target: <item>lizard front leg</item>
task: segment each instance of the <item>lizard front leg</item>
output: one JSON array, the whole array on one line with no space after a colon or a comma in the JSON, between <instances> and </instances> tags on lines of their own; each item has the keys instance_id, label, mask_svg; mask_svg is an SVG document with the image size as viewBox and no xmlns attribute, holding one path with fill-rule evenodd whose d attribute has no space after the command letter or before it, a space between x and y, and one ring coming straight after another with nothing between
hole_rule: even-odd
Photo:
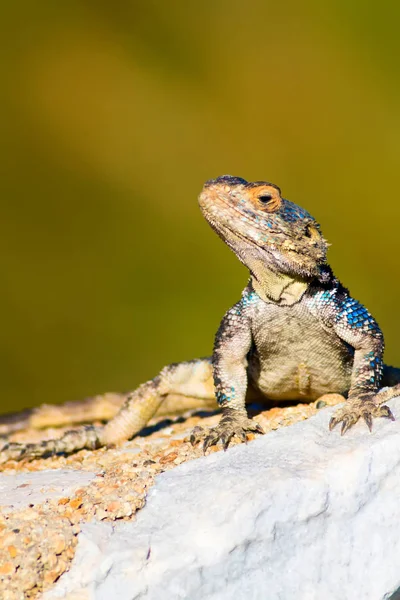
<instances>
[{"instance_id":1,"label":"lizard front leg","mask_svg":"<svg viewBox=\"0 0 400 600\"><path fill-rule=\"evenodd\" d=\"M378 325L369 312L361 304L346 293L341 295L336 288L330 294L330 301L326 302L327 291L319 297L314 298L314 305L322 305L322 317L324 321L332 326L339 337L348 344L354 348L354 359L350 387L346 404L337 410L330 422L330 430L340 423L342 435L361 418L366 422L367 426L371 430L374 417L384 417L395 420L388 406L382 404L400 393L400 384L378 391L382 379L384 342L383 335Z\"/></svg>"},{"instance_id":2,"label":"lizard front leg","mask_svg":"<svg viewBox=\"0 0 400 600\"><path fill-rule=\"evenodd\" d=\"M205 437L203 447L205 451L220 440L225 450L227 449L231 440L235 435L242 441L246 441L246 432L264 433L260 425L248 417L245 405L245 400L248 382L247 369L247 356L252 344L250 321L242 300L228 311L221 323L216 336L212 360L215 392L218 403L222 408L222 416L218 426L210 430L205 434L203 428L195 427L190 438L193 445Z\"/></svg>"},{"instance_id":3,"label":"lizard front leg","mask_svg":"<svg viewBox=\"0 0 400 600\"><path fill-rule=\"evenodd\" d=\"M381 376L381 356L374 350L366 351L360 348L355 351L355 361L359 366L353 367L353 377L352 386L349 392L346 404L337 410L331 419L329 425L330 431L340 423L342 435L361 418L365 421L370 431L372 430L373 418L380 417L388 418L394 421L394 417L389 407L383 403L400 394L400 384L377 391L377 385L371 386L375 381L380 382ZM370 374L369 381L367 375ZM364 388L371 388L368 390Z\"/></svg>"}]
</instances>

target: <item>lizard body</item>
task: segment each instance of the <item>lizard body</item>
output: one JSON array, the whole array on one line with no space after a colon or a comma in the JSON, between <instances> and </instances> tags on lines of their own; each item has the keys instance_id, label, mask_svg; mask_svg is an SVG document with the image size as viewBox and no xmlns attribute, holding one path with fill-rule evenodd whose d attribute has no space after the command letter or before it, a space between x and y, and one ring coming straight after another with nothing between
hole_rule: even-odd
<instances>
[{"instance_id":1,"label":"lizard body","mask_svg":"<svg viewBox=\"0 0 400 600\"><path fill-rule=\"evenodd\" d=\"M330 423L331 428L341 423L342 434L362 417L371 430L373 417L394 417L384 402L400 393L400 370L383 365L384 340L380 328L367 309L351 296L334 275L326 260L327 243L321 233L319 225L307 211L282 197L278 187L268 182L248 182L241 178L226 175L206 182L199 199L201 210L210 225L250 271L250 280L239 301L225 315L217 333L212 357L171 365L126 397L111 396L108 415L112 417L104 427L90 426L69 431L62 438L35 444L8 443L0 451L0 462L63 453L109 445L128 439L139 432L153 415L175 402L183 410L197 406L211 406L216 398L223 412L219 425L207 432L195 427L191 437L192 444L204 439L204 450L220 440L226 449L234 435L245 441L247 432L263 433L261 427L246 415L246 402L254 398L311 401L330 393L338 393L348 397L347 403L336 412ZM0 420L0 431L11 431L18 428L18 418ZM58 407L59 417L53 416L54 425L66 418L62 407ZM39 409L33 414L40 423L39 414L45 419L46 408ZM97 410L88 402L86 420ZM32 422L32 415L20 423Z\"/></svg>"}]
</instances>

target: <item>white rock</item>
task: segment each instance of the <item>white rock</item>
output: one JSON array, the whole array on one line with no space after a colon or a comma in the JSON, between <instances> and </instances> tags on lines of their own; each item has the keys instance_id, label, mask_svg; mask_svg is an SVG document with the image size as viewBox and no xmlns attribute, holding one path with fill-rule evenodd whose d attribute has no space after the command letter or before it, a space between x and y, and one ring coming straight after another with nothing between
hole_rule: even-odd
<instances>
[{"instance_id":1,"label":"white rock","mask_svg":"<svg viewBox=\"0 0 400 600\"><path fill-rule=\"evenodd\" d=\"M325 409L309 420L261 437L254 442L184 464L159 477L136 521L112 526L106 523L85 525L72 568L44 598L50 600L82 596L91 600L263 600L394 600L400 585L400 397L389 403L398 419L395 423L382 419L375 420L373 434L369 433L364 423L359 423L342 438L337 430L329 434L328 421L334 409Z\"/></svg>"},{"instance_id":2,"label":"white rock","mask_svg":"<svg viewBox=\"0 0 400 600\"><path fill-rule=\"evenodd\" d=\"M44 502L51 498L56 499L65 496L70 496L80 487L88 485L92 479L97 476L93 473L86 472L70 469L61 469L57 470L47 470L36 472L10 474L0 473L0 509L4 512L8 512Z\"/></svg>"}]
</instances>

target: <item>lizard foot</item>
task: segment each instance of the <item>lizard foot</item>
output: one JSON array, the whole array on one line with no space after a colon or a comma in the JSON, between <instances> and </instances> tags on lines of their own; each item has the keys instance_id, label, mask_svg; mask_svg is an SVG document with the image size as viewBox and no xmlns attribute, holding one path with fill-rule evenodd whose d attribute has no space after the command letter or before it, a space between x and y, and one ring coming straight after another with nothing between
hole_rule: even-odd
<instances>
[{"instance_id":1,"label":"lizard foot","mask_svg":"<svg viewBox=\"0 0 400 600\"><path fill-rule=\"evenodd\" d=\"M190 442L194 445L204 439L203 446L204 453L210 447L221 441L224 449L227 449L232 438L236 435L241 442L247 443L247 438L246 433L249 432L264 434L264 432L260 425L245 415L241 414L234 414L231 413L223 415L219 424L217 427L206 430L200 427L195 427L190 437ZM232 411L235 413L238 411Z\"/></svg>"},{"instance_id":2,"label":"lizard foot","mask_svg":"<svg viewBox=\"0 0 400 600\"><path fill-rule=\"evenodd\" d=\"M361 418L363 418L371 432L372 428L372 419L375 417L384 417L395 421L395 419L389 407L385 405L380 405L376 403L379 401L379 394L366 397L355 398L348 400L346 405L338 409L330 420L329 429L332 430L338 423L342 423L341 428L341 436Z\"/></svg>"}]
</instances>

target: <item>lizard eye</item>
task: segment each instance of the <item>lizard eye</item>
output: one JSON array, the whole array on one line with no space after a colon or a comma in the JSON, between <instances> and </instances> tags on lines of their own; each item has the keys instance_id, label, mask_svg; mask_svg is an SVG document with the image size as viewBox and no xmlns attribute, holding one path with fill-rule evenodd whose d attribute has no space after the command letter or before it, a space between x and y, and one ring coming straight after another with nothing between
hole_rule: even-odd
<instances>
[{"instance_id":1,"label":"lizard eye","mask_svg":"<svg viewBox=\"0 0 400 600\"><path fill-rule=\"evenodd\" d=\"M272 199L273 198L272 195L268 194L264 194L260 196L259 195L258 199L261 203L265 205L269 203Z\"/></svg>"},{"instance_id":2,"label":"lizard eye","mask_svg":"<svg viewBox=\"0 0 400 600\"><path fill-rule=\"evenodd\" d=\"M251 200L258 209L268 213L276 212L281 205L282 199L278 190L274 186L270 185L266 185L254 184L253 187L249 187L248 192L249 196Z\"/></svg>"}]
</instances>

